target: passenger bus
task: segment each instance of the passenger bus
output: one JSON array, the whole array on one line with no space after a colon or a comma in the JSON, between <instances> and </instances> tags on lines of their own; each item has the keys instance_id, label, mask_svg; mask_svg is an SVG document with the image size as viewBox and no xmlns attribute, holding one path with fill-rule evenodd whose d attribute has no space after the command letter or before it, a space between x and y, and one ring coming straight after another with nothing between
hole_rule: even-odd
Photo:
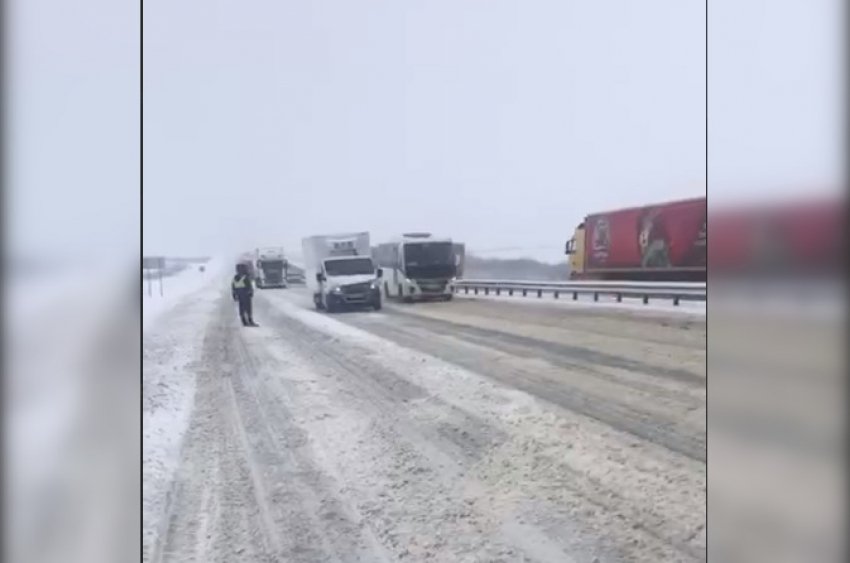
<instances>
[{"instance_id":1,"label":"passenger bus","mask_svg":"<svg viewBox=\"0 0 850 563\"><path fill-rule=\"evenodd\" d=\"M383 270L382 289L384 296L408 302L430 300L451 300L454 292L454 283L462 273L463 245L454 242L449 238L438 238L428 233L408 233L393 241L376 246L373 251L375 262Z\"/></svg>"}]
</instances>

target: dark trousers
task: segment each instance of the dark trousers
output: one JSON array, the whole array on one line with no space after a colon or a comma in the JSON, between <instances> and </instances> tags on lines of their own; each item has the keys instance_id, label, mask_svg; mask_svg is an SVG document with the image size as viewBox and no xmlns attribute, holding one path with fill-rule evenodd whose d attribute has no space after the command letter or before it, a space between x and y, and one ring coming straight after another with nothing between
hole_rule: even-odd
<instances>
[{"instance_id":1,"label":"dark trousers","mask_svg":"<svg viewBox=\"0 0 850 563\"><path fill-rule=\"evenodd\" d=\"M238 303L239 315L243 325L253 324L252 307L252 298L249 296L238 296L237 299Z\"/></svg>"}]
</instances>

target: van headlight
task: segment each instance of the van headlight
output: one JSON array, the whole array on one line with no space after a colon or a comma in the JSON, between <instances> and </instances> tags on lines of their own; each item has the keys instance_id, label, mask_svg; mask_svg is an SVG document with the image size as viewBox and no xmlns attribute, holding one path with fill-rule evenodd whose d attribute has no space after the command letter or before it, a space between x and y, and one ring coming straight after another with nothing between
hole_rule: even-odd
<instances>
[{"instance_id":1,"label":"van headlight","mask_svg":"<svg viewBox=\"0 0 850 563\"><path fill-rule=\"evenodd\" d=\"M342 289L340 287L336 287L331 290L332 295L333 294L338 294L342 293Z\"/></svg>"}]
</instances>

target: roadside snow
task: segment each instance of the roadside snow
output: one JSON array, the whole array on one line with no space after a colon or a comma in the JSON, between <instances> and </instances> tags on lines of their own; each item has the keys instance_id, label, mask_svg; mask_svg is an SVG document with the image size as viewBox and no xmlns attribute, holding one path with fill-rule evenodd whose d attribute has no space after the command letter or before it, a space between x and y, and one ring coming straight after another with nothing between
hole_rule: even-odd
<instances>
[{"instance_id":1,"label":"roadside snow","mask_svg":"<svg viewBox=\"0 0 850 563\"><path fill-rule=\"evenodd\" d=\"M16 516L11 533L11 551L20 555L48 541L44 528L51 518L56 519L57 506L68 496L68 458L73 452L72 436L79 431L84 401L92 395L91 358L103 356L98 340L115 311L115 303L121 303L121 280L126 281L126 271L113 264L56 271L43 275L20 277L6 277L3 295L7 313L7 330L3 336L7 351L5 400L7 428L6 434L8 459L7 474L10 494L8 505Z\"/></svg>"},{"instance_id":2,"label":"roadside snow","mask_svg":"<svg viewBox=\"0 0 850 563\"><path fill-rule=\"evenodd\" d=\"M527 297L502 295L478 295L458 293L455 298L470 300L496 300L506 302L526 304L545 307L613 309L631 312L657 313L676 315L705 316L707 311L707 302L683 301L678 306L667 300L650 300L649 304L644 304L638 299L625 299L619 304L613 296L600 296L599 301L595 303L591 295L579 295L579 300L573 301L571 295L565 295L556 300L552 295L545 294L541 299L531 294Z\"/></svg>"},{"instance_id":3,"label":"roadside snow","mask_svg":"<svg viewBox=\"0 0 850 563\"><path fill-rule=\"evenodd\" d=\"M207 327L217 311L217 305L222 293L219 263L208 265L205 273L189 270L173 278L164 298L156 297L144 302L143 369L142 420L143 424L143 510L143 547L146 562L163 526L167 524L167 515L171 501L171 489L174 473L179 464L183 439L190 420L194 402L196 373L201 368L202 350Z\"/></svg>"},{"instance_id":4,"label":"roadside snow","mask_svg":"<svg viewBox=\"0 0 850 563\"><path fill-rule=\"evenodd\" d=\"M143 325L144 332L162 315L172 309L187 296L202 289L216 281L219 281L224 273L224 266L226 261L220 258L215 258L203 265L205 270L201 272L197 266L186 268L177 274L163 279L162 295L160 295L159 280L152 280L150 296L147 280L142 280Z\"/></svg>"}]
</instances>

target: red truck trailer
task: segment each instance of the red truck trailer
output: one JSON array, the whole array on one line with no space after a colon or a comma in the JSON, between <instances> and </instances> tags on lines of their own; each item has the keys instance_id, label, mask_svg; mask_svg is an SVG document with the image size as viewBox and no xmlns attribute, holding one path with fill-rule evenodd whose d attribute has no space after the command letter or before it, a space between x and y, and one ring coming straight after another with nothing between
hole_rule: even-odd
<instances>
[{"instance_id":1,"label":"red truck trailer","mask_svg":"<svg viewBox=\"0 0 850 563\"><path fill-rule=\"evenodd\" d=\"M571 278L593 280L706 281L707 245L707 226L706 197L588 215L577 228L573 237L567 245L567 253L570 257Z\"/></svg>"},{"instance_id":2,"label":"red truck trailer","mask_svg":"<svg viewBox=\"0 0 850 563\"><path fill-rule=\"evenodd\" d=\"M706 198L692 199L589 215L577 228L573 237L567 244L572 280L707 281L708 269L714 277L769 276L835 276L840 272L845 254L844 233L844 203L838 198L807 198L779 203L765 203L720 207L707 213ZM710 219L712 225L711 248L709 252L707 226Z\"/></svg>"},{"instance_id":3,"label":"red truck trailer","mask_svg":"<svg viewBox=\"0 0 850 563\"><path fill-rule=\"evenodd\" d=\"M838 198L811 198L788 202L742 206L730 206L713 210L709 215L712 224L711 249L708 253L708 262L712 275L716 277L729 276L818 277L839 275L844 255L844 205Z\"/></svg>"}]
</instances>

